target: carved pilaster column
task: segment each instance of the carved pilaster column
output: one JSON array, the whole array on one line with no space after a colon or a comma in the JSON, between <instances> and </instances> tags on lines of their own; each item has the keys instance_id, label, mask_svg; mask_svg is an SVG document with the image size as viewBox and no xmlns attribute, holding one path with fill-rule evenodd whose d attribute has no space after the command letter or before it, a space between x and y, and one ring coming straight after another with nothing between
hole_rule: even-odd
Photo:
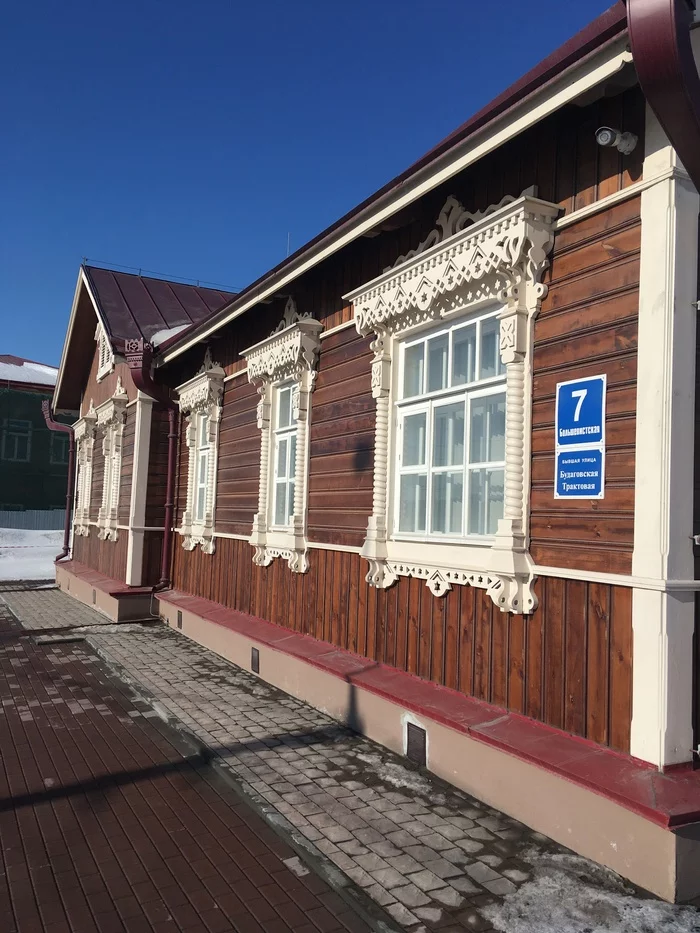
<instances>
[{"instance_id":1,"label":"carved pilaster column","mask_svg":"<svg viewBox=\"0 0 700 933\"><path fill-rule=\"evenodd\" d=\"M260 399L257 406L257 425L261 434L259 493L258 511L254 517L253 526L250 542L255 548L253 562L262 566L268 566L273 558L267 556L265 547L266 539L268 502L270 439L271 400L271 387L268 380L264 380L258 388Z\"/></svg>"},{"instance_id":2,"label":"carved pilaster column","mask_svg":"<svg viewBox=\"0 0 700 933\"><path fill-rule=\"evenodd\" d=\"M374 465L373 484L373 509L368 521L367 534L361 554L369 561L369 570L366 576L367 582L376 587L383 588L390 586L397 578L386 566L388 457L391 371L390 339L386 333L380 331L370 346L374 354L371 372L371 389L376 405Z\"/></svg>"}]
</instances>

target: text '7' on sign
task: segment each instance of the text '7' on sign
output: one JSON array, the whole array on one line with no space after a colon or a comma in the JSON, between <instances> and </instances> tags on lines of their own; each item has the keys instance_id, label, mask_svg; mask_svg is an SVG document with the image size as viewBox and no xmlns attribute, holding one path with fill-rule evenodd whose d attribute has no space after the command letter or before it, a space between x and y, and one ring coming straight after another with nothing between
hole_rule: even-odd
<instances>
[{"instance_id":1,"label":"text '7' on sign","mask_svg":"<svg viewBox=\"0 0 700 933\"><path fill-rule=\"evenodd\" d=\"M600 375L594 377L564 382L557 385L555 422L556 428L556 448L575 447L591 444L604 445L606 376Z\"/></svg>"}]
</instances>

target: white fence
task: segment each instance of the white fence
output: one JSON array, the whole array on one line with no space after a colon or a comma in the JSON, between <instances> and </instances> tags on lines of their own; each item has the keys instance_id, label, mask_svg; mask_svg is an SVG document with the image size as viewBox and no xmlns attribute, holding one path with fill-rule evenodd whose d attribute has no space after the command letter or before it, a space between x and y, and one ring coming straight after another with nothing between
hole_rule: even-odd
<instances>
[{"instance_id":1,"label":"white fence","mask_svg":"<svg viewBox=\"0 0 700 933\"><path fill-rule=\"evenodd\" d=\"M0 528L7 528L27 530L59 530L64 527L65 509L53 509L51 510L0 510Z\"/></svg>"}]
</instances>

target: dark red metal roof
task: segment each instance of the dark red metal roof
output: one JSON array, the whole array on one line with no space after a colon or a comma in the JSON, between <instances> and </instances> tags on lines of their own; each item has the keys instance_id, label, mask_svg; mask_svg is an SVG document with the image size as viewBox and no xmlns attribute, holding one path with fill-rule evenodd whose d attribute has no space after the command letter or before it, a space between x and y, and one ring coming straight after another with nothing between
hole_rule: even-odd
<instances>
[{"instance_id":1,"label":"dark red metal roof","mask_svg":"<svg viewBox=\"0 0 700 933\"><path fill-rule=\"evenodd\" d=\"M259 290L263 284L299 259L303 254L332 235L357 222L363 213L377 206L423 169L434 163L460 143L484 128L497 118L501 117L534 92L543 88L568 68L576 64L625 33L627 28L627 14L624 0L617 0L612 6L547 57L408 168L280 263L234 296L237 300ZM169 343L169 350L188 339L204 327L193 326L192 333L181 333ZM228 309L228 304L219 309L216 318L223 317Z\"/></svg>"},{"instance_id":2,"label":"dark red metal roof","mask_svg":"<svg viewBox=\"0 0 700 933\"><path fill-rule=\"evenodd\" d=\"M195 285L190 285L87 265L83 268L98 306L103 321L112 340L119 343L128 339L143 339L149 342L156 333L175 327L186 327L203 322L234 297L234 293Z\"/></svg>"}]
</instances>

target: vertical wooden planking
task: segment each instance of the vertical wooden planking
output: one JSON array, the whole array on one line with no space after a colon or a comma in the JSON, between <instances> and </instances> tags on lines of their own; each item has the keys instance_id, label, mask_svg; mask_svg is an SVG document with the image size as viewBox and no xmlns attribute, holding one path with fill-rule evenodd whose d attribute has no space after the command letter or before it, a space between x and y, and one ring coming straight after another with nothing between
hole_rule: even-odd
<instances>
[{"instance_id":1,"label":"vertical wooden planking","mask_svg":"<svg viewBox=\"0 0 700 933\"><path fill-rule=\"evenodd\" d=\"M426 585L421 581L412 577L409 580L407 655L407 669L410 673L417 674L419 662L419 621L421 598L421 589Z\"/></svg>"},{"instance_id":2,"label":"vertical wooden planking","mask_svg":"<svg viewBox=\"0 0 700 933\"><path fill-rule=\"evenodd\" d=\"M366 645L363 654L374 660L379 660L376 651L377 619L377 587L367 585L367 604Z\"/></svg>"},{"instance_id":3,"label":"vertical wooden planking","mask_svg":"<svg viewBox=\"0 0 700 933\"><path fill-rule=\"evenodd\" d=\"M444 682L446 686L455 689L459 689L459 682L460 632L459 617L461 593L464 587L455 587L445 598L446 605L445 614L445 647L444 651L445 661L445 675Z\"/></svg>"},{"instance_id":4,"label":"vertical wooden planking","mask_svg":"<svg viewBox=\"0 0 700 933\"><path fill-rule=\"evenodd\" d=\"M573 208L577 210L593 203L597 197L598 157L601 148L597 143L595 137L598 121L589 119L578 124L577 131L577 148L576 189Z\"/></svg>"},{"instance_id":5,"label":"vertical wooden planking","mask_svg":"<svg viewBox=\"0 0 700 933\"><path fill-rule=\"evenodd\" d=\"M369 586L366 581L365 574L366 563L358 556L358 601L357 624L356 649L357 653L366 656L367 603Z\"/></svg>"},{"instance_id":6,"label":"vertical wooden planking","mask_svg":"<svg viewBox=\"0 0 700 933\"><path fill-rule=\"evenodd\" d=\"M539 197L550 202L555 200L556 192L556 146L555 133L549 134L540 134L537 139L536 154L537 159L536 174L537 193ZM558 119L558 113L553 119Z\"/></svg>"},{"instance_id":7,"label":"vertical wooden planking","mask_svg":"<svg viewBox=\"0 0 700 933\"><path fill-rule=\"evenodd\" d=\"M398 582L387 591L385 607L385 622L386 632L383 658L385 663L391 666L396 666L396 633L398 618L398 603L399 585Z\"/></svg>"},{"instance_id":8,"label":"vertical wooden planking","mask_svg":"<svg viewBox=\"0 0 700 933\"><path fill-rule=\"evenodd\" d=\"M340 589L339 622L340 620L339 637L339 642L340 646L346 649L348 648L348 612L350 580L350 566L352 554L347 553L341 553L341 570L339 583Z\"/></svg>"},{"instance_id":9,"label":"vertical wooden planking","mask_svg":"<svg viewBox=\"0 0 700 933\"><path fill-rule=\"evenodd\" d=\"M350 556L349 579L348 606L348 635L347 648L352 652L358 652L359 605L358 600L358 590L360 583L360 557L354 554Z\"/></svg>"},{"instance_id":10,"label":"vertical wooden planking","mask_svg":"<svg viewBox=\"0 0 700 933\"><path fill-rule=\"evenodd\" d=\"M630 748L630 735L632 711L632 590L628 588L611 587L610 664L609 744L614 748L628 753Z\"/></svg>"},{"instance_id":11,"label":"vertical wooden planking","mask_svg":"<svg viewBox=\"0 0 700 933\"><path fill-rule=\"evenodd\" d=\"M557 151L556 172L556 188L555 199L562 207L565 213L569 213L573 210L576 187L575 177L576 173L576 136L571 113L563 110L559 118L562 130Z\"/></svg>"},{"instance_id":12,"label":"vertical wooden planking","mask_svg":"<svg viewBox=\"0 0 700 933\"><path fill-rule=\"evenodd\" d=\"M395 665L402 670L408 670L407 650L408 642L408 627L409 595L410 587L408 579L401 577L396 586L398 603L397 608L396 641Z\"/></svg>"},{"instance_id":13,"label":"vertical wooden planking","mask_svg":"<svg viewBox=\"0 0 700 933\"><path fill-rule=\"evenodd\" d=\"M493 703L502 707L508 707L508 651L509 629L509 615L493 607L491 624L492 630L491 681L491 698Z\"/></svg>"},{"instance_id":14,"label":"vertical wooden planking","mask_svg":"<svg viewBox=\"0 0 700 933\"><path fill-rule=\"evenodd\" d=\"M509 627L508 674L507 708L520 713L524 712L524 680L526 623L523 615L510 615Z\"/></svg>"},{"instance_id":15,"label":"vertical wooden planking","mask_svg":"<svg viewBox=\"0 0 700 933\"><path fill-rule=\"evenodd\" d=\"M645 123L645 117L646 103L643 95L629 91L623 95L623 115L622 126L623 130L630 130L640 137L637 145L631 154L622 159L622 188L641 180L644 155L644 139L643 134Z\"/></svg>"},{"instance_id":16,"label":"vertical wooden planking","mask_svg":"<svg viewBox=\"0 0 700 933\"><path fill-rule=\"evenodd\" d=\"M475 642L475 589L471 587L460 587L460 598L458 606L458 642L459 657L458 666L458 689L470 696L474 691L474 664Z\"/></svg>"},{"instance_id":17,"label":"vertical wooden planking","mask_svg":"<svg viewBox=\"0 0 700 933\"><path fill-rule=\"evenodd\" d=\"M419 642L418 675L424 679L429 680L431 672L432 630L432 603L435 598L423 581L421 581L419 618Z\"/></svg>"},{"instance_id":18,"label":"vertical wooden planking","mask_svg":"<svg viewBox=\"0 0 700 933\"><path fill-rule=\"evenodd\" d=\"M565 635L564 691L565 695L564 712L564 728L568 731L582 736L586 736L586 648L587 584L581 581L567 581L565 585L566 590L564 627Z\"/></svg>"},{"instance_id":19,"label":"vertical wooden planking","mask_svg":"<svg viewBox=\"0 0 700 933\"><path fill-rule=\"evenodd\" d=\"M378 589L376 596L376 615L375 638L375 649L374 656L378 662L383 663L385 659L385 653L387 630L387 597L388 591L385 589Z\"/></svg>"},{"instance_id":20,"label":"vertical wooden planking","mask_svg":"<svg viewBox=\"0 0 700 933\"><path fill-rule=\"evenodd\" d=\"M492 631L491 622L493 603L489 596L481 589L475 589L476 612L475 617L475 639L473 693L478 698L489 701L491 693L491 639Z\"/></svg>"},{"instance_id":21,"label":"vertical wooden planking","mask_svg":"<svg viewBox=\"0 0 700 933\"><path fill-rule=\"evenodd\" d=\"M431 655L431 669L430 678L434 683L445 684L445 638L446 616L446 603L449 592L446 596L432 599L432 632Z\"/></svg>"},{"instance_id":22,"label":"vertical wooden planking","mask_svg":"<svg viewBox=\"0 0 700 933\"><path fill-rule=\"evenodd\" d=\"M327 640L331 642L333 645L340 646L341 642L340 627L340 607L341 591L340 587L341 577L341 565L343 558L343 552L328 552L331 558L331 571L328 578L329 582L331 610L330 613L330 636Z\"/></svg>"},{"instance_id":23,"label":"vertical wooden planking","mask_svg":"<svg viewBox=\"0 0 700 933\"><path fill-rule=\"evenodd\" d=\"M527 649L525 676L525 714L533 718L541 720L543 709L543 685L545 654L544 645L544 620L546 616L547 578L541 577L536 584L536 591L539 602L538 608L535 613L528 617L526 637Z\"/></svg>"},{"instance_id":24,"label":"vertical wooden planking","mask_svg":"<svg viewBox=\"0 0 700 933\"><path fill-rule=\"evenodd\" d=\"M595 742L604 743L608 740L608 718L610 658L609 646L610 586L592 582L589 586L588 613L588 685L587 708L587 737Z\"/></svg>"},{"instance_id":25,"label":"vertical wooden planking","mask_svg":"<svg viewBox=\"0 0 700 933\"><path fill-rule=\"evenodd\" d=\"M547 616L545 622L545 665L544 669L545 687L544 721L559 728L563 728L563 683L562 668L564 644L565 582L556 578L549 578L547 582Z\"/></svg>"}]
</instances>

